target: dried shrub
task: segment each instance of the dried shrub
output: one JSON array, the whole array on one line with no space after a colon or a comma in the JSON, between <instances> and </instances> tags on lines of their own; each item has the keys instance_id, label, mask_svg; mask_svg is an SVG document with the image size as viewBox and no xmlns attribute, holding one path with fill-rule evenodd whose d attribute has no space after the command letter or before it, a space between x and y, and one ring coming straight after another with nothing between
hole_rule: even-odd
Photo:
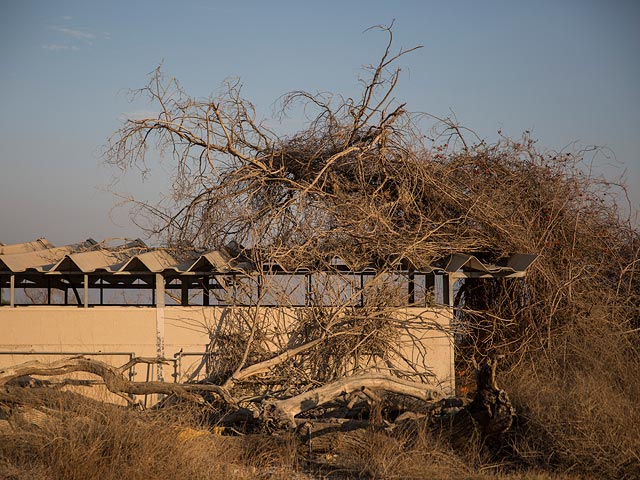
<instances>
[{"instance_id":1,"label":"dried shrub","mask_svg":"<svg viewBox=\"0 0 640 480\"><path fill-rule=\"evenodd\" d=\"M545 358L536 358L536 362L528 362L504 378L520 413L519 427L514 433L512 444L518 459L524 463L540 467L551 465L562 471L596 475L601 478L637 478L640 473L640 442L637 426L640 421L640 411L637 405L640 394L640 359L638 349L618 326L598 317L597 322L586 321L564 328L563 336Z\"/></svg>"},{"instance_id":2,"label":"dried shrub","mask_svg":"<svg viewBox=\"0 0 640 480\"><path fill-rule=\"evenodd\" d=\"M216 249L233 239L249 248L255 262L272 261L289 268L328 269L335 254L355 269L374 264L381 273L402 266L427 267L459 252L472 253L490 262L514 252L539 254L524 280L469 279L460 284L456 306L459 369L468 370L473 360L489 354L505 354L510 390L528 419L525 440L517 440L522 460L541 465L547 453L560 468L587 472L591 464L604 476L634 475L640 434L635 428L638 401L639 293L640 238L637 227L624 215L625 187L593 174L584 160L597 151L549 151L539 147L529 134L488 144L447 118L434 125L433 144L427 144L419 123L425 116L413 114L393 97L400 71L396 64L405 52L391 53L392 33L386 28L390 39L379 62L369 70L359 99L297 91L283 97L283 108L301 104L310 120L304 129L292 135L278 134L257 119L252 104L242 97L239 82L228 82L220 95L202 100L188 96L174 79L166 79L158 69L140 94L148 97L158 109L157 117L128 120L112 139L105 154L108 162L126 171L134 166L147 168L147 152L166 152L175 162L175 177L168 195L159 205L137 204L150 232L177 249ZM304 352L319 362L316 374L322 380L348 372L342 359L370 332L383 332L370 347L378 352L392 336L392 329L374 314L347 325L352 342L325 342L323 348ZM326 335L326 318L310 316L304 324L310 335ZM312 375L296 377L312 386ZM332 329L340 315L329 314ZM351 305L343 300L341 312Z\"/></svg>"},{"instance_id":3,"label":"dried shrub","mask_svg":"<svg viewBox=\"0 0 640 480\"><path fill-rule=\"evenodd\" d=\"M346 478L385 479L459 478L486 478L469 458L464 458L452 450L450 446L429 434L422 426L410 434L403 432L387 432L372 430L362 430L338 439L333 451L328 457L333 471L343 473Z\"/></svg>"}]
</instances>

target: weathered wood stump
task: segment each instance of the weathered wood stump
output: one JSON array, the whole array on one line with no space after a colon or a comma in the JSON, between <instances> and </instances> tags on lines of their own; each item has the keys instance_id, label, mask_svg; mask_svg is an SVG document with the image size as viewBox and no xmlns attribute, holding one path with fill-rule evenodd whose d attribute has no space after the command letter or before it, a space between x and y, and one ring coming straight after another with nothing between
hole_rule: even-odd
<instances>
[{"instance_id":1,"label":"weathered wood stump","mask_svg":"<svg viewBox=\"0 0 640 480\"><path fill-rule=\"evenodd\" d=\"M507 431L511 426L515 415L515 411L506 392L497 386L495 378L497 363L497 358L487 358L476 369L476 379L477 389L473 399L454 397L442 400L431 412L426 422L426 428L435 435L447 441L456 449L462 449L478 440L485 441L499 436ZM417 422L411 418L404 420L400 417L397 422L403 424L404 429L417 428L410 422Z\"/></svg>"},{"instance_id":2,"label":"weathered wood stump","mask_svg":"<svg viewBox=\"0 0 640 480\"><path fill-rule=\"evenodd\" d=\"M515 412L506 392L498 388L495 378L497 363L496 358L486 358L476 370L477 391L473 399L454 397L441 400L432 407L429 414L407 411L397 417L393 423L386 422L382 425L375 425L368 420L324 419L301 421L297 431L298 438L308 447L310 452L317 453L333 452L344 438L361 434L364 429L373 429L400 432L407 438L415 437L420 429L425 429L432 434L446 440L456 449L463 449L472 444L477 440L484 441L497 437L506 432L512 424Z\"/></svg>"}]
</instances>

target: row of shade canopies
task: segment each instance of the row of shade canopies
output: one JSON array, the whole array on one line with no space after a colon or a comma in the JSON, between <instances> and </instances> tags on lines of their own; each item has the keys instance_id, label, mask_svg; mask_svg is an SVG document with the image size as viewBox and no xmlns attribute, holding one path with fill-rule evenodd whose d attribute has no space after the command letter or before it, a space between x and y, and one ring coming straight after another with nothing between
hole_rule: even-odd
<instances>
[{"instance_id":1,"label":"row of shade canopies","mask_svg":"<svg viewBox=\"0 0 640 480\"><path fill-rule=\"evenodd\" d=\"M222 272L250 270L252 266L246 257L232 255L227 249L214 250L184 261L179 261L165 249L150 249L140 239L113 247L108 247L91 239L78 244L56 247L45 239L39 239L34 242L0 246L0 273L40 273L44 274L65 273L91 273L112 274L138 272L143 273L160 273L168 271L179 274L207 271Z\"/></svg>"},{"instance_id":2,"label":"row of shade canopies","mask_svg":"<svg viewBox=\"0 0 640 480\"><path fill-rule=\"evenodd\" d=\"M56 247L43 238L31 242L8 245L0 245L0 274L54 274L59 273L74 274L105 274L160 273L178 275L212 272L217 273L242 272L249 273L259 270L248 257L229 248L223 248L195 255L180 262L167 249L151 249L140 240L126 242L116 246L108 246L90 239L78 244ZM462 276L493 277L516 277L523 276L527 269L535 259L536 255L518 253L502 259L495 263L487 263L473 255L463 254L455 254L436 265L416 269L423 272L438 272ZM276 271L292 273L308 271L308 269L288 270L277 262L269 262L262 265L262 271ZM327 265L332 269L343 271L351 271L348 265L338 257L334 257ZM375 267L368 267L357 271L376 271Z\"/></svg>"}]
</instances>

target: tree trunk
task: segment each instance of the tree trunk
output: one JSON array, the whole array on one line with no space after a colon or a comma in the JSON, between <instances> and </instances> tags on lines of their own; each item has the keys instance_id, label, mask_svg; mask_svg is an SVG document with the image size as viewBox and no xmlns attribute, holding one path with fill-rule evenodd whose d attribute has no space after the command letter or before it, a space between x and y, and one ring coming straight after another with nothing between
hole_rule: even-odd
<instances>
[{"instance_id":1,"label":"tree trunk","mask_svg":"<svg viewBox=\"0 0 640 480\"><path fill-rule=\"evenodd\" d=\"M474 399L466 405L450 408L454 402L443 402L440 415L433 420L432 425L435 430L439 430L451 443L455 448L462 448L475 438L485 439L503 434L511 427L515 411L506 392L498 388L495 378L497 363L497 358L486 358L476 370L476 377L477 389Z\"/></svg>"},{"instance_id":2,"label":"tree trunk","mask_svg":"<svg viewBox=\"0 0 640 480\"><path fill-rule=\"evenodd\" d=\"M284 400L266 400L265 405L265 417L279 425L295 428L296 424L294 417L299 414L332 401L344 394L348 394L359 391L372 390L376 389L420 399L426 402L432 402L442 397L440 390L434 387L386 375L369 374L356 377L345 378L324 386Z\"/></svg>"},{"instance_id":3,"label":"tree trunk","mask_svg":"<svg viewBox=\"0 0 640 480\"><path fill-rule=\"evenodd\" d=\"M0 388L15 379L26 376L33 375L49 376L60 375L76 372L84 372L99 376L104 380L106 388L111 392L120 396L131 402L127 395L159 394L169 395L173 394L203 404L204 400L198 392L210 392L216 394L230 405L237 406L236 402L226 390L218 385L196 384L183 384L156 382L132 382L126 379L122 372L137 363L164 363L163 359L143 358L138 358L118 368L109 365L100 361L79 356L64 359L48 364L37 361L27 362L16 366L0 369Z\"/></svg>"}]
</instances>

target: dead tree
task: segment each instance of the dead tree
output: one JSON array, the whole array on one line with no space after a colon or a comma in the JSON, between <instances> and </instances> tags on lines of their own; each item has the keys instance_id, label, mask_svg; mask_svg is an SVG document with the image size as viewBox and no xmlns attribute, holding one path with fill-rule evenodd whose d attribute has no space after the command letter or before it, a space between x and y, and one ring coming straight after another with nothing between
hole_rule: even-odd
<instances>
[{"instance_id":1,"label":"dead tree","mask_svg":"<svg viewBox=\"0 0 640 480\"><path fill-rule=\"evenodd\" d=\"M638 327L640 235L633 219L624 186L594 174L588 163L598 150L544 150L527 132L519 138L499 137L494 143L478 138L453 120L415 114L395 96L405 51L392 52L392 31L385 29L389 36L382 55L362 79L361 95L349 97L296 91L282 97L283 110L300 105L309 120L296 134L279 134L274 126L258 119L251 103L242 96L240 81L226 82L220 95L205 99L189 96L176 81L156 70L139 94L149 99L158 113L143 119L130 119L113 135L106 149L106 162L124 171L155 168L147 154L161 152L174 161L171 187L161 203L136 202L138 219L165 244L179 251L216 249L234 240L248 248L255 263L274 262L291 271L301 267L322 272L335 254L355 269L374 264L383 277L399 265L430 266L455 253L473 253L491 262L514 251L540 254L525 280L465 279L455 306L457 329L457 360L461 369L470 369L473 358L503 353L513 370L547 361L552 365L567 365L565 334L597 317L598 325L610 325L623 350L637 351ZM259 328L244 327L238 336L241 361L224 370L223 381L256 397L281 389L282 401L340 379L327 375L319 379L297 364L295 359L321 357L327 365L343 367L341 354L359 355L359 346L375 351L394 342L391 322L353 322L346 326L339 318L352 307L343 298L341 311L308 320L305 340L292 348L302 348L293 358L291 349L282 345L275 357L265 354ZM471 411L447 417L452 430L498 432L510 421L508 402L496 388L484 388ZM393 295L372 295L371 311L393 305ZM329 338L341 338L345 349L334 349ZM588 362L579 361L574 368L589 370ZM423 119L434 119L432 129L424 128Z\"/></svg>"},{"instance_id":2,"label":"dead tree","mask_svg":"<svg viewBox=\"0 0 640 480\"><path fill-rule=\"evenodd\" d=\"M154 169L150 154L158 152L173 160L173 180L165 198L157 204L135 199L136 219L168 246L179 252L220 248L232 241L245 246L259 265L264 261L277 262L289 269L327 267L328 259L337 255L356 268L370 264L387 273L399 265L429 266L452 253L475 253L491 261L511 252L541 253L526 282L478 281L488 288L464 288L458 306L463 332L465 362L477 354L507 353L514 362L541 344L549 347L554 330L570 322L571 312L587 309L592 294L633 311L638 281L635 273L639 248L637 229L620 215L615 193L617 185L580 168L583 156L594 152L541 151L529 134L488 144L450 119L415 114L395 96L402 63L413 49L393 51L391 28L382 28L389 37L380 59L364 71L360 95L351 97L295 91L281 97L283 114L301 108L310 120L296 134L279 134L273 124L258 118L251 102L243 97L240 81L226 81L220 94L206 99L189 96L174 78L167 78L158 67L138 94L149 99L157 115L129 120L111 137L105 151L105 161L123 172Z\"/></svg>"},{"instance_id":3,"label":"dead tree","mask_svg":"<svg viewBox=\"0 0 640 480\"><path fill-rule=\"evenodd\" d=\"M427 402L435 401L443 396L438 389L421 384L386 375L364 375L356 377L345 378L319 388L282 400L271 400L267 402L265 414L266 419L291 428L296 428L295 416L317 407L321 406L341 396L350 394L355 392L382 391L409 396Z\"/></svg>"}]
</instances>

